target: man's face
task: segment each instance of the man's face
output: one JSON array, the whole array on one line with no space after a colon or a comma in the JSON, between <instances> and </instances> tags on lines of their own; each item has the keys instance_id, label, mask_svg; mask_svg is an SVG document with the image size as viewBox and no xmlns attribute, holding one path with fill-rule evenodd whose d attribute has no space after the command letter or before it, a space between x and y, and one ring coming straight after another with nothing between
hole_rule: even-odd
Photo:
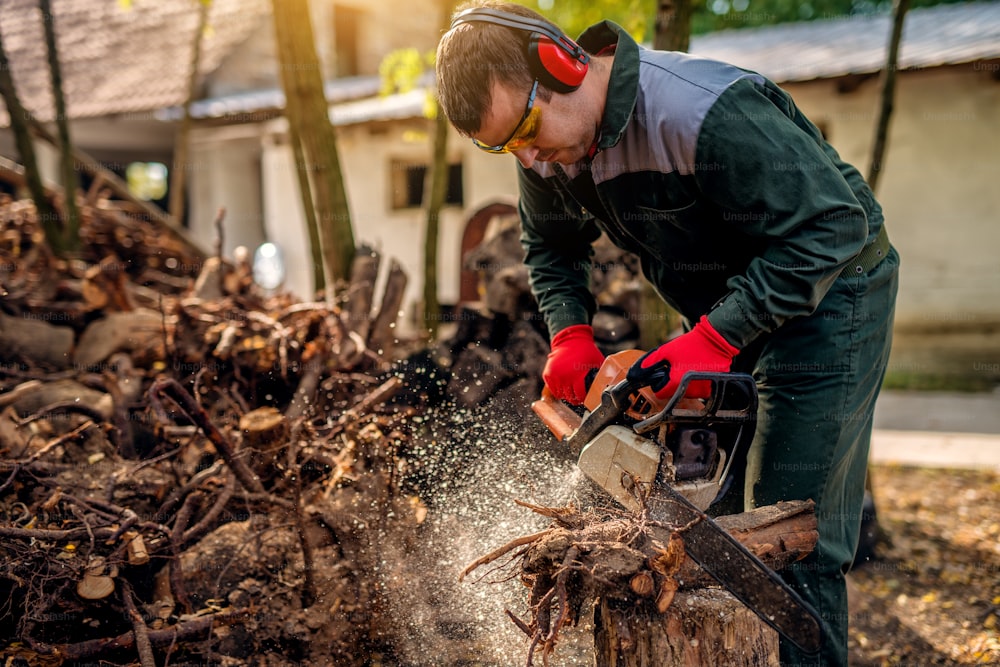
<instances>
[{"instance_id":1,"label":"man's face","mask_svg":"<svg viewBox=\"0 0 1000 667\"><path fill-rule=\"evenodd\" d=\"M494 81L492 85L492 106L484 116L481 128L472 138L482 147L497 147L509 141L510 150L524 167L528 168L536 161L570 164L584 158L593 142L596 124L575 94L565 95L554 94L547 103L536 96L529 107L531 89L519 90ZM534 134L534 139L525 145L524 138ZM538 124L536 133L532 131L534 122Z\"/></svg>"}]
</instances>

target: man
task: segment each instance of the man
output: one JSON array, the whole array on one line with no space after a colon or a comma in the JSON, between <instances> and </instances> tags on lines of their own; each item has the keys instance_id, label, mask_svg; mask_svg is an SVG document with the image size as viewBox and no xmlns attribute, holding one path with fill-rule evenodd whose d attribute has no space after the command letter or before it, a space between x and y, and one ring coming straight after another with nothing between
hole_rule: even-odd
<instances>
[{"instance_id":1,"label":"man","mask_svg":"<svg viewBox=\"0 0 1000 667\"><path fill-rule=\"evenodd\" d=\"M802 654L786 641L781 644L782 664L847 665L847 609L844 577L857 545L873 409L889 354L899 258L887 240L880 207L857 169L845 163L784 91L763 76L724 63L640 47L618 26L607 21L590 27L575 43L526 7L491 2L460 11L438 46L437 73L440 102L455 128L489 153L513 153L518 162L522 237L533 290L551 335L551 349L542 378L554 395L577 405L583 400L588 372L603 361L589 324L597 306L588 288L591 245L601 233L640 258L644 276L692 328L648 353L632 370L637 373L669 362L670 379L657 393L669 397L687 370L752 372L760 392L758 432L747 456L742 500L746 509L792 499L815 499L820 536L816 551L783 575L822 616L825 639L819 656Z\"/></svg>"}]
</instances>

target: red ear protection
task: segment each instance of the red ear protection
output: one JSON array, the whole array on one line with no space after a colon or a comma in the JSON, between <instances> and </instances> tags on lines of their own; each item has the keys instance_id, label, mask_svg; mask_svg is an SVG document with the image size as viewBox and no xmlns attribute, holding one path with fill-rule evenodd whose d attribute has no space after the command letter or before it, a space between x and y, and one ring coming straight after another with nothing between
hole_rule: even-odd
<instances>
[{"instance_id":1,"label":"red ear protection","mask_svg":"<svg viewBox=\"0 0 1000 667\"><path fill-rule=\"evenodd\" d=\"M577 89L582 83L589 66L590 56L574 41L548 23L500 10L487 8L473 8L459 13L452 21L451 28L470 22L485 22L529 32L529 42L527 58L530 70L542 85L556 93L568 93Z\"/></svg>"},{"instance_id":2,"label":"red ear protection","mask_svg":"<svg viewBox=\"0 0 1000 667\"><path fill-rule=\"evenodd\" d=\"M582 83L589 66L589 58L583 59L569 55L563 46L549 37L536 32L531 34L529 44L529 65L541 84L558 93L566 93L577 89Z\"/></svg>"}]
</instances>

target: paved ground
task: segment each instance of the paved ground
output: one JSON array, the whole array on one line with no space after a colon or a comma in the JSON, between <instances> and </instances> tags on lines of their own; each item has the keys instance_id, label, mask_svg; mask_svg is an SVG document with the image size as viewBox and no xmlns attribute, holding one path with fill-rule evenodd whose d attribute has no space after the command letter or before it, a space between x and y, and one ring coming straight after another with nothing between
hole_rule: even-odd
<instances>
[{"instance_id":1,"label":"paved ground","mask_svg":"<svg viewBox=\"0 0 1000 667\"><path fill-rule=\"evenodd\" d=\"M875 412L875 429L872 442L872 460L878 462L956 468L990 468L1000 471L1000 390L987 393L910 392L886 391L881 393Z\"/></svg>"}]
</instances>

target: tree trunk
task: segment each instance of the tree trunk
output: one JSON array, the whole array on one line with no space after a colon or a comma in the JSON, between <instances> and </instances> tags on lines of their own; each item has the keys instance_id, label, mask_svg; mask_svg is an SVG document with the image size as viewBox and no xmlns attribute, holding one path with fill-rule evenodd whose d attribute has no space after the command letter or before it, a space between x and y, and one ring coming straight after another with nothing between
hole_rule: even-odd
<instances>
[{"instance_id":1,"label":"tree trunk","mask_svg":"<svg viewBox=\"0 0 1000 667\"><path fill-rule=\"evenodd\" d=\"M62 232L60 218L45 192L40 173L29 128L28 115L18 97L13 79L11 67L5 52L2 34L0 34L0 93L7 108L10 123L21 162L24 167L24 175L28 189L35 204L41 224L52 251L59 255L62 251Z\"/></svg>"},{"instance_id":2,"label":"tree trunk","mask_svg":"<svg viewBox=\"0 0 1000 667\"><path fill-rule=\"evenodd\" d=\"M872 191L875 193L880 174L883 169L883 161L888 141L888 133L891 115L893 111L896 76L898 65L898 55L905 17L910 5L910 0L894 0L893 11L893 24L888 49L887 60L884 72L880 114L876 128L871 164L867 180Z\"/></svg>"},{"instance_id":3,"label":"tree trunk","mask_svg":"<svg viewBox=\"0 0 1000 667\"><path fill-rule=\"evenodd\" d=\"M289 118L289 139L292 147L300 198L303 203L303 209L310 246L310 256L312 261L313 291L325 291L327 284L323 251L323 244L320 234L320 227L314 207L306 204L313 201L306 156L302 144L298 123L293 123Z\"/></svg>"},{"instance_id":4,"label":"tree trunk","mask_svg":"<svg viewBox=\"0 0 1000 667\"><path fill-rule=\"evenodd\" d=\"M202 38L206 28L211 0L199 0L199 14L192 49L192 54L189 68L188 93L183 105L183 113L175 144L173 166L170 176L168 212L179 222L184 219L186 176L189 148L189 137L191 124L190 107L196 95Z\"/></svg>"},{"instance_id":5,"label":"tree trunk","mask_svg":"<svg viewBox=\"0 0 1000 667\"><path fill-rule=\"evenodd\" d=\"M52 12L50 0L39 0L39 7L41 11L48 56L56 115L56 122L60 146L60 163L66 218L61 246L67 252L74 252L80 248L79 234L80 217L76 202L76 194L78 183L72 151L61 71L55 34L54 17Z\"/></svg>"},{"instance_id":6,"label":"tree trunk","mask_svg":"<svg viewBox=\"0 0 1000 667\"><path fill-rule=\"evenodd\" d=\"M329 118L329 108L324 92L322 75L316 50L307 0L272 0L279 65L286 98L286 111L289 123L297 125L300 143L305 157L305 172L299 171L299 178L309 177L314 201L303 201L304 208L315 206L323 255L327 299L332 300L334 286L338 280L347 280L355 247L350 215L338 154L335 132Z\"/></svg>"},{"instance_id":7,"label":"tree trunk","mask_svg":"<svg viewBox=\"0 0 1000 667\"><path fill-rule=\"evenodd\" d=\"M658 0L655 21L655 31L653 45L654 49L686 52L689 47L692 6L691 0Z\"/></svg>"},{"instance_id":8,"label":"tree trunk","mask_svg":"<svg viewBox=\"0 0 1000 667\"><path fill-rule=\"evenodd\" d=\"M423 304L424 328L430 332L432 341L436 334L440 321L440 305L438 297L438 267L437 262L440 215L446 199L449 176L449 167L447 159L447 140L449 127L447 119L438 101L436 108L433 155L427 190L427 223L424 246L424 277Z\"/></svg>"}]
</instances>

